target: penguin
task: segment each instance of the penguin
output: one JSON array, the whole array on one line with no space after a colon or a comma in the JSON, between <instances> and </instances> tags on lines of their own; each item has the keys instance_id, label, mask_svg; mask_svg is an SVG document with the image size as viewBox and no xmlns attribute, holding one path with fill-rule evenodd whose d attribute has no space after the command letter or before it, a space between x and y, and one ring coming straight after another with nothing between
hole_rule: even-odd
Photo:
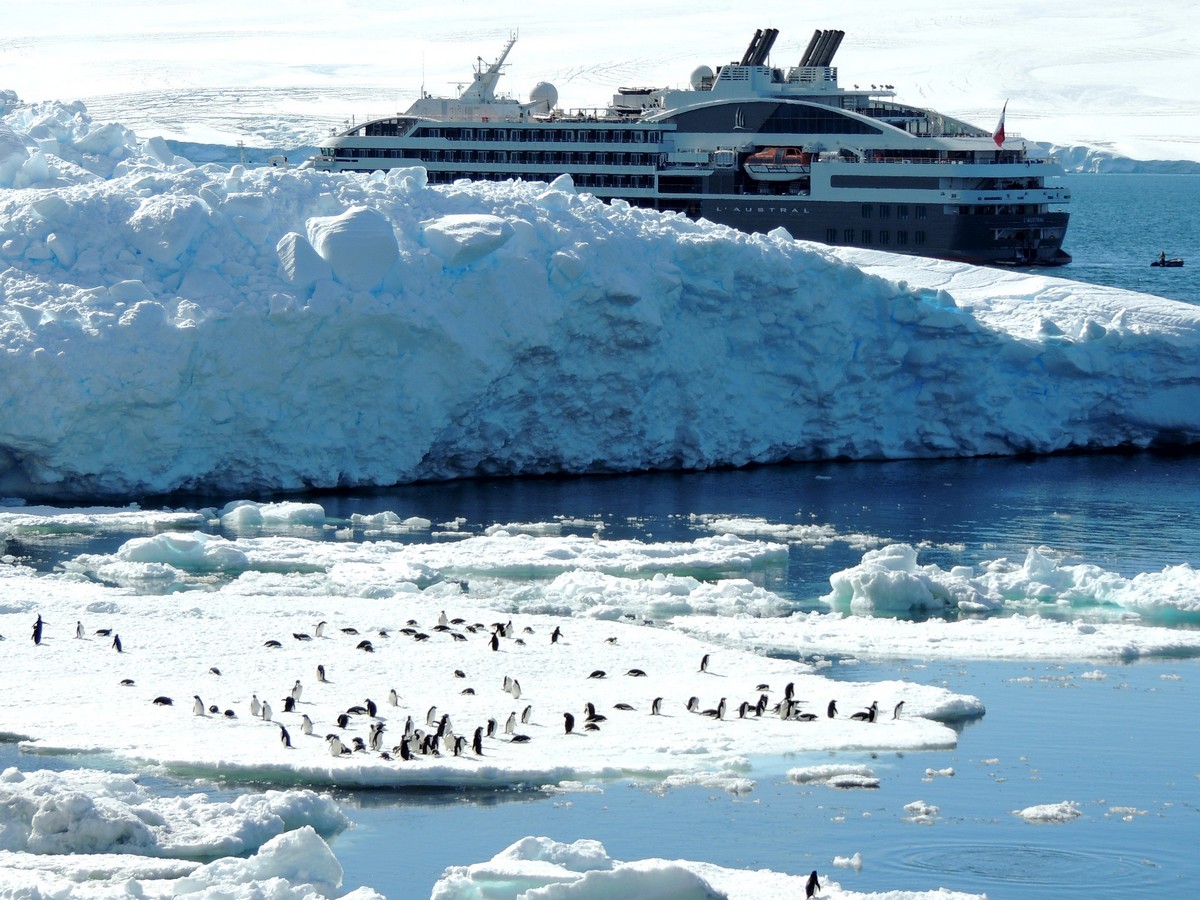
<instances>
[{"instance_id":1,"label":"penguin","mask_svg":"<svg viewBox=\"0 0 1200 900\"><path fill-rule=\"evenodd\" d=\"M294 632L293 634L293 638L299 641L310 641L313 639L309 634L301 632L298 633Z\"/></svg>"},{"instance_id":2,"label":"penguin","mask_svg":"<svg viewBox=\"0 0 1200 900\"><path fill-rule=\"evenodd\" d=\"M291 694L282 698L284 712L294 712L295 708L295 701Z\"/></svg>"},{"instance_id":3,"label":"penguin","mask_svg":"<svg viewBox=\"0 0 1200 900\"><path fill-rule=\"evenodd\" d=\"M750 710L756 708L747 701L743 701L739 706L738 711L738 715L739 719L744 719L746 715Z\"/></svg>"},{"instance_id":4,"label":"penguin","mask_svg":"<svg viewBox=\"0 0 1200 900\"><path fill-rule=\"evenodd\" d=\"M600 728L599 724L592 722L588 722L583 726L586 731L598 732Z\"/></svg>"},{"instance_id":5,"label":"penguin","mask_svg":"<svg viewBox=\"0 0 1200 900\"><path fill-rule=\"evenodd\" d=\"M250 712L252 717L260 717L262 710L262 705L257 697L256 693L252 693L252 697L249 706Z\"/></svg>"},{"instance_id":6,"label":"penguin","mask_svg":"<svg viewBox=\"0 0 1200 900\"><path fill-rule=\"evenodd\" d=\"M859 721L874 722L877 714L877 702L873 701L872 705L863 711L853 713L851 718Z\"/></svg>"},{"instance_id":7,"label":"penguin","mask_svg":"<svg viewBox=\"0 0 1200 900\"><path fill-rule=\"evenodd\" d=\"M590 679L602 679L606 677L606 672L603 670L594 670L587 677Z\"/></svg>"},{"instance_id":8,"label":"penguin","mask_svg":"<svg viewBox=\"0 0 1200 900\"><path fill-rule=\"evenodd\" d=\"M791 717L792 707L792 701L786 697L778 706L780 719L785 720L789 719Z\"/></svg>"},{"instance_id":9,"label":"penguin","mask_svg":"<svg viewBox=\"0 0 1200 900\"><path fill-rule=\"evenodd\" d=\"M272 718L272 710L268 701L263 701L262 704L261 711L262 717L264 721L270 722Z\"/></svg>"},{"instance_id":10,"label":"penguin","mask_svg":"<svg viewBox=\"0 0 1200 900\"><path fill-rule=\"evenodd\" d=\"M836 700L831 700L827 707L827 718L835 718L837 715L837 711Z\"/></svg>"},{"instance_id":11,"label":"penguin","mask_svg":"<svg viewBox=\"0 0 1200 900\"><path fill-rule=\"evenodd\" d=\"M810 900L821 888L818 878L817 870L813 870L808 878L805 889L805 894L806 900Z\"/></svg>"},{"instance_id":12,"label":"penguin","mask_svg":"<svg viewBox=\"0 0 1200 900\"><path fill-rule=\"evenodd\" d=\"M650 714L653 716L661 715L661 707L662 697L657 697L652 701Z\"/></svg>"},{"instance_id":13,"label":"penguin","mask_svg":"<svg viewBox=\"0 0 1200 900\"><path fill-rule=\"evenodd\" d=\"M385 729L384 723L377 722L372 724L369 734L369 745L371 749L377 751L381 750L382 744L382 736Z\"/></svg>"},{"instance_id":14,"label":"penguin","mask_svg":"<svg viewBox=\"0 0 1200 900\"><path fill-rule=\"evenodd\" d=\"M394 688L389 690L388 699L388 704L394 707L398 706L398 701L399 699L398 694Z\"/></svg>"},{"instance_id":15,"label":"penguin","mask_svg":"<svg viewBox=\"0 0 1200 900\"><path fill-rule=\"evenodd\" d=\"M529 724L531 716L531 712L532 708L531 705L526 705L521 714L520 720L522 724Z\"/></svg>"},{"instance_id":16,"label":"penguin","mask_svg":"<svg viewBox=\"0 0 1200 900\"><path fill-rule=\"evenodd\" d=\"M499 651L499 640L497 635L494 631L489 639L490 649L493 651Z\"/></svg>"},{"instance_id":17,"label":"penguin","mask_svg":"<svg viewBox=\"0 0 1200 900\"><path fill-rule=\"evenodd\" d=\"M790 701L794 699L794 693L795 687L794 682L788 682L785 688L785 698Z\"/></svg>"},{"instance_id":18,"label":"penguin","mask_svg":"<svg viewBox=\"0 0 1200 900\"><path fill-rule=\"evenodd\" d=\"M39 613L33 626L32 631L32 640L35 645L40 645L43 633L43 621L41 615Z\"/></svg>"},{"instance_id":19,"label":"penguin","mask_svg":"<svg viewBox=\"0 0 1200 900\"><path fill-rule=\"evenodd\" d=\"M359 634L358 629L351 627L345 627L340 629L342 633L354 636Z\"/></svg>"},{"instance_id":20,"label":"penguin","mask_svg":"<svg viewBox=\"0 0 1200 900\"><path fill-rule=\"evenodd\" d=\"M450 624L447 616L444 610L440 612L438 619L438 626L446 627Z\"/></svg>"},{"instance_id":21,"label":"penguin","mask_svg":"<svg viewBox=\"0 0 1200 900\"><path fill-rule=\"evenodd\" d=\"M486 727L486 737L495 737L498 724L495 718L489 718Z\"/></svg>"},{"instance_id":22,"label":"penguin","mask_svg":"<svg viewBox=\"0 0 1200 900\"><path fill-rule=\"evenodd\" d=\"M298 678L294 683L291 693L292 700L298 703L300 700L302 692L302 686L300 681Z\"/></svg>"},{"instance_id":23,"label":"penguin","mask_svg":"<svg viewBox=\"0 0 1200 900\"><path fill-rule=\"evenodd\" d=\"M119 634L114 634L112 646L118 653L122 653L123 649Z\"/></svg>"},{"instance_id":24,"label":"penguin","mask_svg":"<svg viewBox=\"0 0 1200 900\"><path fill-rule=\"evenodd\" d=\"M638 668L634 668L625 672L626 676L635 677L646 677L646 673L642 669Z\"/></svg>"},{"instance_id":25,"label":"penguin","mask_svg":"<svg viewBox=\"0 0 1200 900\"><path fill-rule=\"evenodd\" d=\"M462 756L469 745L469 742L465 736L458 736L454 739L452 752L454 756L458 757Z\"/></svg>"},{"instance_id":26,"label":"penguin","mask_svg":"<svg viewBox=\"0 0 1200 900\"><path fill-rule=\"evenodd\" d=\"M366 711L371 718L376 718L377 712L377 704L368 697L365 701Z\"/></svg>"},{"instance_id":27,"label":"penguin","mask_svg":"<svg viewBox=\"0 0 1200 900\"><path fill-rule=\"evenodd\" d=\"M698 697L693 696L687 701L686 707L689 712L699 712L699 704Z\"/></svg>"},{"instance_id":28,"label":"penguin","mask_svg":"<svg viewBox=\"0 0 1200 900\"><path fill-rule=\"evenodd\" d=\"M81 622L77 620L76 626L75 637L77 639L82 639L84 636L84 629Z\"/></svg>"},{"instance_id":29,"label":"penguin","mask_svg":"<svg viewBox=\"0 0 1200 900\"><path fill-rule=\"evenodd\" d=\"M198 695L194 695L193 714L197 716L203 716L205 713L205 708L201 699Z\"/></svg>"},{"instance_id":30,"label":"penguin","mask_svg":"<svg viewBox=\"0 0 1200 900\"><path fill-rule=\"evenodd\" d=\"M515 711L510 713L504 727L504 732L507 734L511 734L515 732L516 716Z\"/></svg>"},{"instance_id":31,"label":"penguin","mask_svg":"<svg viewBox=\"0 0 1200 900\"><path fill-rule=\"evenodd\" d=\"M336 722L339 728L344 729L348 727L350 723L350 717L348 713L342 713L338 715Z\"/></svg>"},{"instance_id":32,"label":"penguin","mask_svg":"<svg viewBox=\"0 0 1200 900\"><path fill-rule=\"evenodd\" d=\"M410 761L413 757L412 752L407 740L402 740L398 746L401 759L405 761Z\"/></svg>"},{"instance_id":33,"label":"penguin","mask_svg":"<svg viewBox=\"0 0 1200 900\"><path fill-rule=\"evenodd\" d=\"M165 706L170 706L174 704L172 698L164 696L158 696L152 701L154 705Z\"/></svg>"},{"instance_id":34,"label":"penguin","mask_svg":"<svg viewBox=\"0 0 1200 900\"><path fill-rule=\"evenodd\" d=\"M503 679L502 686L502 690L506 692L506 693L511 691L512 679L509 675L506 674Z\"/></svg>"},{"instance_id":35,"label":"penguin","mask_svg":"<svg viewBox=\"0 0 1200 900\"><path fill-rule=\"evenodd\" d=\"M320 664L316 668L317 680L320 683L327 683L326 671L324 666Z\"/></svg>"},{"instance_id":36,"label":"penguin","mask_svg":"<svg viewBox=\"0 0 1200 900\"><path fill-rule=\"evenodd\" d=\"M133 679L125 678L120 681L120 686L134 686L135 683Z\"/></svg>"},{"instance_id":37,"label":"penguin","mask_svg":"<svg viewBox=\"0 0 1200 900\"><path fill-rule=\"evenodd\" d=\"M531 741L530 736L523 734L516 734L511 738L510 743L527 743Z\"/></svg>"},{"instance_id":38,"label":"penguin","mask_svg":"<svg viewBox=\"0 0 1200 900\"><path fill-rule=\"evenodd\" d=\"M280 641L274 639L270 639L264 642L263 646L269 648L279 648L283 646Z\"/></svg>"},{"instance_id":39,"label":"penguin","mask_svg":"<svg viewBox=\"0 0 1200 900\"><path fill-rule=\"evenodd\" d=\"M551 634L551 644L556 644L559 640L561 638L562 634L560 627L556 626Z\"/></svg>"},{"instance_id":40,"label":"penguin","mask_svg":"<svg viewBox=\"0 0 1200 900\"><path fill-rule=\"evenodd\" d=\"M301 732L306 735L312 735L312 724L311 720L307 714L303 714L301 722Z\"/></svg>"},{"instance_id":41,"label":"penguin","mask_svg":"<svg viewBox=\"0 0 1200 900\"><path fill-rule=\"evenodd\" d=\"M759 692L770 691L769 684L765 683L761 683L756 686L755 690Z\"/></svg>"},{"instance_id":42,"label":"penguin","mask_svg":"<svg viewBox=\"0 0 1200 900\"><path fill-rule=\"evenodd\" d=\"M374 652L374 648L370 640L364 639L357 644L356 648L365 652L372 653Z\"/></svg>"},{"instance_id":43,"label":"penguin","mask_svg":"<svg viewBox=\"0 0 1200 900\"><path fill-rule=\"evenodd\" d=\"M349 749L343 744L338 736L332 734L327 737L328 746L331 755L337 757L350 753Z\"/></svg>"},{"instance_id":44,"label":"penguin","mask_svg":"<svg viewBox=\"0 0 1200 900\"><path fill-rule=\"evenodd\" d=\"M226 709L223 713L224 717L228 719L232 719L236 718L236 713L231 709Z\"/></svg>"},{"instance_id":45,"label":"penguin","mask_svg":"<svg viewBox=\"0 0 1200 900\"><path fill-rule=\"evenodd\" d=\"M221 711L218 706L214 704L208 706L208 712L211 714L217 714Z\"/></svg>"},{"instance_id":46,"label":"penguin","mask_svg":"<svg viewBox=\"0 0 1200 900\"><path fill-rule=\"evenodd\" d=\"M633 711L636 709L631 705L624 702L619 702L614 704L614 708L619 710L626 711Z\"/></svg>"},{"instance_id":47,"label":"penguin","mask_svg":"<svg viewBox=\"0 0 1200 900\"><path fill-rule=\"evenodd\" d=\"M314 635L319 638L324 636L324 628L327 622L323 620L314 625Z\"/></svg>"},{"instance_id":48,"label":"penguin","mask_svg":"<svg viewBox=\"0 0 1200 900\"><path fill-rule=\"evenodd\" d=\"M97 629L94 633L96 636L100 636L107 637L112 635L112 629L108 628Z\"/></svg>"},{"instance_id":49,"label":"penguin","mask_svg":"<svg viewBox=\"0 0 1200 900\"><path fill-rule=\"evenodd\" d=\"M520 699L521 693L521 688L518 679L512 679L509 692L514 700Z\"/></svg>"},{"instance_id":50,"label":"penguin","mask_svg":"<svg viewBox=\"0 0 1200 900\"><path fill-rule=\"evenodd\" d=\"M699 672L707 673L710 655L706 653L703 655L700 663Z\"/></svg>"},{"instance_id":51,"label":"penguin","mask_svg":"<svg viewBox=\"0 0 1200 900\"><path fill-rule=\"evenodd\" d=\"M483 729L481 725L475 729L472 741L472 751L478 756L483 756L483 751L482 743L483 737Z\"/></svg>"},{"instance_id":52,"label":"penguin","mask_svg":"<svg viewBox=\"0 0 1200 900\"><path fill-rule=\"evenodd\" d=\"M564 730L566 734L571 734L574 727L574 716L570 713L563 713L564 721Z\"/></svg>"},{"instance_id":53,"label":"penguin","mask_svg":"<svg viewBox=\"0 0 1200 900\"><path fill-rule=\"evenodd\" d=\"M437 721L437 708L435 704L428 709L426 717L426 722L427 726L434 726Z\"/></svg>"},{"instance_id":54,"label":"penguin","mask_svg":"<svg viewBox=\"0 0 1200 900\"><path fill-rule=\"evenodd\" d=\"M209 673L217 676L221 676L220 668L214 667L210 667Z\"/></svg>"},{"instance_id":55,"label":"penguin","mask_svg":"<svg viewBox=\"0 0 1200 900\"><path fill-rule=\"evenodd\" d=\"M590 722L595 722L606 721L606 716L597 713L593 702L589 701L585 703L586 720Z\"/></svg>"},{"instance_id":56,"label":"penguin","mask_svg":"<svg viewBox=\"0 0 1200 900\"><path fill-rule=\"evenodd\" d=\"M894 708L893 715L893 719L899 719L902 710L905 704L905 701L899 701Z\"/></svg>"},{"instance_id":57,"label":"penguin","mask_svg":"<svg viewBox=\"0 0 1200 900\"><path fill-rule=\"evenodd\" d=\"M292 745L289 732L287 730L282 724L277 723L280 730L280 739L281 743L284 748L291 749Z\"/></svg>"},{"instance_id":58,"label":"penguin","mask_svg":"<svg viewBox=\"0 0 1200 900\"><path fill-rule=\"evenodd\" d=\"M460 669L456 669L453 674L455 678L464 679L466 678L465 672Z\"/></svg>"},{"instance_id":59,"label":"penguin","mask_svg":"<svg viewBox=\"0 0 1200 900\"><path fill-rule=\"evenodd\" d=\"M722 697L716 709L711 709L703 710L701 714L710 718L723 719L726 707L726 698Z\"/></svg>"}]
</instances>

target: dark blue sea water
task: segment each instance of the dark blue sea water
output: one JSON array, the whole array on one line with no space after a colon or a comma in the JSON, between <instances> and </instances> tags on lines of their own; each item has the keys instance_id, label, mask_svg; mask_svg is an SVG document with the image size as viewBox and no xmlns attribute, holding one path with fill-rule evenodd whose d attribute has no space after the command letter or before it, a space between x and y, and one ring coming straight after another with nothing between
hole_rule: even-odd
<instances>
[{"instance_id":1,"label":"dark blue sea water","mask_svg":"<svg viewBox=\"0 0 1200 900\"><path fill-rule=\"evenodd\" d=\"M1194 895L1200 866L1192 848L1200 821L1200 661L1166 660L1131 664L907 661L833 666L830 676L850 680L907 679L977 695L987 704L987 716L964 727L955 751L870 755L843 753L755 760L756 790L741 798L698 787L658 794L637 783L605 783L602 793L546 797L533 790L348 792L340 797L357 826L332 841L346 871L346 890L365 884L396 898L426 896L445 867L486 860L520 837L536 833L564 841L599 838L614 858L687 858L802 874L814 869L856 891L948 888L1035 900L1069 897L1181 897ZM774 522L811 522L929 546L920 559L944 566L1023 554L1041 544L1127 576L1182 563L1200 565L1200 455L1139 453L1041 458L804 465L723 472L595 478L468 482L316 497L332 518L387 509L440 521L463 516L471 526L570 517L603 518L606 536L690 540L699 534L687 518L694 513L758 516ZM1200 302L1200 232L1191 219L1200 202L1200 176L1069 176L1075 202L1067 246L1076 262L1051 274ZM836 542L824 550L794 548L786 568L763 577L802 608L820 609L830 573L858 562L861 552ZM789 784L787 768L829 761L869 763L882 780L879 789L849 791ZM1071 800L1083 815L1062 825L1031 825L1011 813L1018 808ZM932 824L908 822L904 805L920 800L940 808ZM1147 264L1161 250L1188 259L1184 269L1155 270ZM27 548L50 563L80 546ZM832 859L862 853L862 870L831 867ZM0 767L14 759L12 747L0 749ZM926 770L953 769L954 775L926 776Z\"/></svg>"}]
</instances>

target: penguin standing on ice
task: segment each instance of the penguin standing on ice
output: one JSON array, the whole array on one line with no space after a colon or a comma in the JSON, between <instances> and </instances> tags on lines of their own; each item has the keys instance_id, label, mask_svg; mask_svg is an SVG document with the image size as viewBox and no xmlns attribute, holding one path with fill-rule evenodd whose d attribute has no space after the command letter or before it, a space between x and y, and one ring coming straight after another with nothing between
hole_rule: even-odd
<instances>
[{"instance_id":1,"label":"penguin standing on ice","mask_svg":"<svg viewBox=\"0 0 1200 900\"><path fill-rule=\"evenodd\" d=\"M287 731L286 727L279 723L277 723L280 729L280 739L281 743L284 748L291 749L292 745L289 732Z\"/></svg>"},{"instance_id":2,"label":"penguin standing on ice","mask_svg":"<svg viewBox=\"0 0 1200 900\"><path fill-rule=\"evenodd\" d=\"M260 716L262 711L262 705L257 697L256 693L252 693L252 697L249 706L251 716L256 718Z\"/></svg>"},{"instance_id":3,"label":"penguin standing on ice","mask_svg":"<svg viewBox=\"0 0 1200 900\"><path fill-rule=\"evenodd\" d=\"M312 735L312 724L311 720L307 714L302 714L301 730L304 735Z\"/></svg>"},{"instance_id":4,"label":"penguin standing on ice","mask_svg":"<svg viewBox=\"0 0 1200 900\"><path fill-rule=\"evenodd\" d=\"M76 639L82 639L84 636L84 629L81 622L77 620L75 635Z\"/></svg>"},{"instance_id":5,"label":"penguin standing on ice","mask_svg":"<svg viewBox=\"0 0 1200 900\"><path fill-rule=\"evenodd\" d=\"M661 707L662 697L657 697L652 701L650 714L653 716L657 716L661 714Z\"/></svg>"},{"instance_id":6,"label":"penguin standing on ice","mask_svg":"<svg viewBox=\"0 0 1200 900\"><path fill-rule=\"evenodd\" d=\"M805 894L806 900L811 900L814 896L821 888L818 878L817 870L813 870L808 878L805 889Z\"/></svg>"},{"instance_id":7,"label":"penguin standing on ice","mask_svg":"<svg viewBox=\"0 0 1200 900\"><path fill-rule=\"evenodd\" d=\"M703 655L700 663L699 672L707 673L710 655L706 653Z\"/></svg>"},{"instance_id":8,"label":"penguin standing on ice","mask_svg":"<svg viewBox=\"0 0 1200 900\"><path fill-rule=\"evenodd\" d=\"M194 695L193 714L197 716L201 716L205 715L205 708L201 699L198 695Z\"/></svg>"},{"instance_id":9,"label":"penguin standing on ice","mask_svg":"<svg viewBox=\"0 0 1200 900\"><path fill-rule=\"evenodd\" d=\"M40 645L42 639L43 629L43 620L39 613L32 629L32 640L35 645Z\"/></svg>"},{"instance_id":10,"label":"penguin standing on ice","mask_svg":"<svg viewBox=\"0 0 1200 900\"><path fill-rule=\"evenodd\" d=\"M123 649L119 634L114 634L112 646L118 653L122 653Z\"/></svg>"},{"instance_id":11,"label":"penguin standing on ice","mask_svg":"<svg viewBox=\"0 0 1200 900\"><path fill-rule=\"evenodd\" d=\"M294 683L291 693L292 700L298 703L300 701L302 690L302 686L300 681L298 678Z\"/></svg>"},{"instance_id":12,"label":"penguin standing on ice","mask_svg":"<svg viewBox=\"0 0 1200 900\"><path fill-rule=\"evenodd\" d=\"M326 673L324 665L319 664L316 671L317 673L317 679L319 683L327 683Z\"/></svg>"},{"instance_id":13,"label":"penguin standing on ice","mask_svg":"<svg viewBox=\"0 0 1200 900\"><path fill-rule=\"evenodd\" d=\"M475 729L472 741L472 751L478 756L483 756L483 751L482 741L483 739L483 727L481 726Z\"/></svg>"},{"instance_id":14,"label":"penguin standing on ice","mask_svg":"<svg viewBox=\"0 0 1200 900\"><path fill-rule=\"evenodd\" d=\"M836 700L831 700L827 707L827 718L835 718L837 715L837 711Z\"/></svg>"},{"instance_id":15,"label":"penguin standing on ice","mask_svg":"<svg viewBox=\"0 0 1200 900\"><path fill-rule=\"evenodd\" d=\"M574 727L574 716L570 713L564 713L564 730L566 734L571 734Z\"/></svg>"}]
</instances>

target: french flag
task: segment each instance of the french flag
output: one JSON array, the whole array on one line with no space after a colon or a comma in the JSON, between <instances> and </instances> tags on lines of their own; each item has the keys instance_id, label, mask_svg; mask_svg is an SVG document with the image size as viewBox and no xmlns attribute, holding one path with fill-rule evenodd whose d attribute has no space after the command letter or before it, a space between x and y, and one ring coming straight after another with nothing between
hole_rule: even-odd
<instances>
[{"instance_id":1,"label":"french flag","mask_svg":"<svg viewBox=\"0 0 1200 900\"><path fill-rule=\"evenodd\" d=\"M1006 100L1003 107L999 121L993 133L992 137L998 148L1002 146L1005 140L1005 117L1007 102Z\"/></svg>"}]
</instances>

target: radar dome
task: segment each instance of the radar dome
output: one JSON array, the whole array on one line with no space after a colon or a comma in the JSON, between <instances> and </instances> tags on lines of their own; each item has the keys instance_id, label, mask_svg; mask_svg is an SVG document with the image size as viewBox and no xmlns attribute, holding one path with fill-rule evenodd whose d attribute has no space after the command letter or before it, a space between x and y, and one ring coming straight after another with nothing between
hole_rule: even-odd
<instances>
[{"instance_id":1,"label":"radar dome","mask_svg":"<svg viewBox=\"0 0 1200 900\"><path fill-rule=\"evenodd\" d=\"M699 90L703 87L712 85L714 77L714 71L707 65L699 65L692 73L690 77L690 84L694 90Z\"/></svg>"},{"instance_id":2,"label":"radar dome","mask_svg":"<svg viewBox=\"0 0 1200 900\"><path fill-rule=\"evenodd\" d=\"M556 88L552 84L545 82L539 82L534 87L530 93L530 102L544 112L549 112L558 104L558 93Z\"/></svg>"}]
</instances>

